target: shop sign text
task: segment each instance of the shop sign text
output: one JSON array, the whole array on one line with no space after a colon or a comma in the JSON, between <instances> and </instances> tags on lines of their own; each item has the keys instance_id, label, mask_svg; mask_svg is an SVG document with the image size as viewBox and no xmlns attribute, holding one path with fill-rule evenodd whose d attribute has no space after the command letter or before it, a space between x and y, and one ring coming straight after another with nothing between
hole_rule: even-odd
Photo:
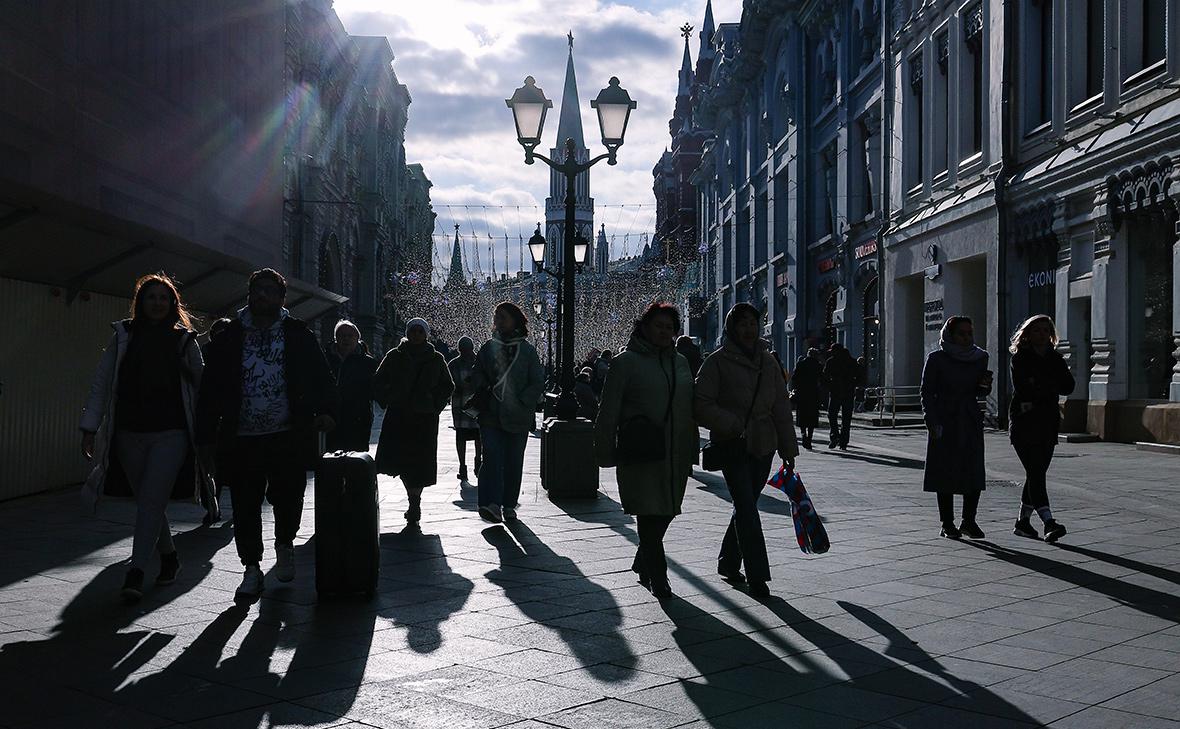
<instances>
[{"instance_id":1,"label":"shop sign text","mask_svg":"<svg viewBox=\"0 0 1180 729\"><path fill-rule=\"evenodd\" d=\"M1050 286L1055 284L1055 279L1056 269L1049 269L1049 270L1030 273L1028 277L1028 285L1029 289Z\"/></svg>"},{"instance_id":2,"label":"shop sign text","mask_svg":"<svg viewBox=\"0 0 1180 729\"><path fill-rule=\"evenodd\" d=\"M928 331L940 331L943 324L943 320L944 304L942 299L924 302L924 307L925 329Z\"/></svg>"}]
</instances>

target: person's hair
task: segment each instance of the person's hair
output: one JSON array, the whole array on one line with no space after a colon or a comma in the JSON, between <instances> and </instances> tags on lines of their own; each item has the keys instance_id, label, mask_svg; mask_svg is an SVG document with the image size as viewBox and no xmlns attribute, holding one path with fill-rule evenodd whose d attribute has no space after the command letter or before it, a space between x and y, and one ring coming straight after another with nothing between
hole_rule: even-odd
<instances>
[{"instance_id":1,"label":"person's hair","mask_svg":"<svg viewBox=\"0 0 1180 729\"><path fill-rule=\"evenodd\" d=\"M174 280L166 273L162 271L143 275L136 281L130 311L130 318L134 321L142 317L146 318L143 309L143 301L147 291L151 286L158 285L165 287L171 295L171 304L169 314L165 321L170 325L179 324L186 329L191 329L193 325L193 318L183 301Z\"/></svg>"},{"instance_id":2,"label":"person's hair","mask_svg":"<svg viewBox=\"0 0 1180 729\"><path fill-rule=\"evenodd\" d=\"M964 323L973 325L972 318L961 315L956 315L948 318L944 324L940 334L940 342L951 342L956 326L957 327Z\"/></svg>"},{"instance_id":3,"label":"person's hair","mask_svg":"<svg viewBox=\"0 0 1180 729\"><path fill-rule=\"evenodd\" d=\"M528 337L528 319L519 306L512 302L508 301L503 301L495 306L494 312L498 312L503 311L507 313L513 318L515 326L515 330L522 336Z\"/></svg>"},{"instance_id":4,"label":"person's hair","mask_svg":"<svg viewBox=\"0 0 1180 729\"><path fill-rule=\"evenodd\" d=\"M256 282L260 279L266 278L271 280L279 287L281 294L285 297L287 289L287 283L285 278L276 270L269 268L263 268L252 273L249 278L248 285L248 291L252 291Z\"/></svg>"},{"instance_id":5,"label":"person's hair","mask_svg":"<svg viewBox=\"0 0 1180 729\"><path fill-rule=\"evenodd\" d=\"M360 335L360 329L352 321L345 319L340 319L336 324L333 330L333 340L338 339L339 332L343 329L352 329L357 333L359 341Z\"/></svg>"},{"instance_id":6,"label":"person's hair","mask_svg":"<svg viewBox=\"0 0 1180 729\"><path fill-rule=\"evenodd\" d=\"M814 356L818 357L821 351L816 347L810 347L807 351L807 356Z\"/></svg>"},{"instance_id":7,"label":"person's hair","mask_svg":"<svg viewBox=\"0 0 1180 729\"><path fill-rule=\"evenodd\" d=\"M732 307L727 314L724 321L724 330L726 334L730 333L730 327L734 325L742 318L748 316L754 318L756 322L761 322L762 317L762 313L758 308L747 302L739 302Z\"/></svg>"},{"instance_id":8,"label":"person's hair","mask_svg":"<svg viewBox=\"0 0 1180 729\"><path fill-rule=\"evenodd\" d=\"M609 359L613 357L613 353L611 349L604 349L599 357L602 358Z\"/></svg>"},{"instance_id":9,"label":"person's hair","mask_svg":"<svg viewBox=\"0 0 1180 729\"><path fill-rule=\"evenodd\" d=\"M679 332L681 324L680 314L678 310L673 304L663 301L655 301L646 308L640 318L634 321L632 335L637 335L642 337L642 328L650 323L656 316L663 315L670 317L672 320L674 329Z\"/></svg>"},{"instance_id":10,"label":"person's hair","mask_svg":"<svg viewBox=\"0 0 1180 729\"><path fill-rule=\"evenodd\" d=\"M227 329L228 329L232 322L231 318L225 318L223 317L216 320L211 324L207 333L207 338L211 340L218 336Z\"/></svg>"},{"instance_id":11,"label":"person's hair","mask_svg":"<svg viewBox=\"0 0 1180 729\"><path fill-rule=\"evenodd\" d=\"M1017 328L1012 337L1009 349L1010 354L1016 354L1018 349L1026 344L1025 339L1027 330L1034 324L1042 321L1046 323L1050 330L1050 343L1052 347L1056 347L1059 342L1059 337L1053 320L1049 315L1043 314L1038 314L1029 317L1021 324Z\"/></svg>"}]
</instances>

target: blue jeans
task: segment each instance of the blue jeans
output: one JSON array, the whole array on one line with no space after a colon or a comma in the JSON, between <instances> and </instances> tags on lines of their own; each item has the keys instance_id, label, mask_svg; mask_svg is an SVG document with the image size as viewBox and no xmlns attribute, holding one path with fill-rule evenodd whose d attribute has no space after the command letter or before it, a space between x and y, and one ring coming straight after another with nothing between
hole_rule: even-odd
<instances>
[{"instance_id":1,"label":"blue jeans","mask_svg":"<svg viewBox=\"0 0 1180 729\"><path fill-rule=\"evenodd\" d=\"M507 508L516 508L518 504L522 477L524 455L528 439L528 432L515 433L491 426L480 426L480 436L483 446L483 460L482 467L478 475L478 506L497 504Z\"/></svg>"},{"instance_id":2,"label":"blue jeans","mask_svg":"<svg viewBox=\"0 0 1180 729\"><path fill-rule=\"evenodd\" d=\"M763 456L745 456L724 467L723 473L733 504L733 513L718 556L718 566L720 571L736 571L744 564L749 581L770 581L770 571L767 550L761 526L757 502L768 477L774 453Z\"/></svg>"}]
</instances>

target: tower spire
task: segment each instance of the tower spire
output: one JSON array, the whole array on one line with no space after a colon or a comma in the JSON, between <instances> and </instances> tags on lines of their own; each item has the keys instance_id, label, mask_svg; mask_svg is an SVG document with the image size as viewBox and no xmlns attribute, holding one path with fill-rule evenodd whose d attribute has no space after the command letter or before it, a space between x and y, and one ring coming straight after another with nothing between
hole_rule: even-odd
<instances>
[{"instance_id":1,"label":"tower spire","mask_svg":"<svg viewBox=\"0 0 1180 729\"><path fill-rule=\"evenodd\" d=\"M681 68L679 74L678 96L687 96L691 93L692 85L694 80L693 76L692 63L689 46L689 41L693 28L691 24L686 23L680 30L684 40L684 48Z\"/></svg>"},{"instance_id":2,"label":"tower spire","mask_svg":"<svg viewBox=\"0 0 1180 729\"><path fill-rule=\"evenodd\" d=\"M455 287L464 285L466 280L463 268L459 234L460 225L455 223L455 234L451 259L447 282L447 287Z\"/></svg>"},{"instance_id":3,"label":"tower spire","mask_svg":"<svg viewBox=\"0 0 1180 729\"><path fill-rule=\"evenodd\" d=\"M579 103L573 57L573 36L572 31L568 34L569 49L564 86L555 148L564 150L564 143L567 138L573 139L577 150L583 150L585 146Z\"/></svg>"},{"instance_id":4,"label":"tower spire","mask_svg":"<svg viewBox=\"0 0 1180 729\"><path fill-rule=\"evenodd\" d=\"M715 54L713 43L713 37L716 31L712 7L711 0L707 0L704 19L700 35L700 48L698 54L698 59L712 59Z\"/></svg>"}]
</instances>

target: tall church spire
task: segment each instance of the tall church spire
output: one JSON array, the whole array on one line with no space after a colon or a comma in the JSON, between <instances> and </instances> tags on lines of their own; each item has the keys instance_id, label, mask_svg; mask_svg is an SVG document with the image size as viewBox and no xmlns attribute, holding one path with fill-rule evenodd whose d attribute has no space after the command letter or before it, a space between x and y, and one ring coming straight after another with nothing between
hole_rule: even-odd
<instances>
[{"instance_id":1,"label":"tall church spire","mask_svg":"<svg viewBox=\"0 0 1180 729\"><path fill-rule=\"evenodd\" d=\"M691 92L694 76L692 68L692 63L689 46L689 39L691 35L692 26L686 23L681 29L681 33L684 38L684 47L682 63L679 74L678 96L688 96Z\"/></svg>"},{"instance_id":2,"label":"tall church spire","mask_svg":"<svg viewBox=\"0 0 1180 729\"><path fill-rule=\"evenodd\" d=\"M713 37L716 30L711 2L711 0L707 0L704 20L700 34L700 48L698 54L698 62L705 59L712 60L715 56L715 49L713 43Z\"/></svg>"},{"instance_id":3,"label":"tall church spire","mask_svg":"<svg viewBox=\"0 0 1180 729\"><path fill-rule=\"evenodd\" d=\"M463 268L459 234L459 224L455 224L455 234L449 272L446 284L449 287L456 287L466 285L466 279Z\"/></svg>"},{"instance_id":4,"label":"tall church spire","mask_svg":"<svg viewBox=\"0 0 1180 729\"><path fill-rule=\"evenodd\" d=\"M584 136L580 111L573 57L573 36L571 31L568 37L569 51L558 127L556 148L564 149L565 139L572 138L578 150L585 148Z\"/></svg>"},{"instance_id":5,"label":"tall church spire","mask_svg":"<svg viewBox=\"0 0 1180 729\"><path fill-rule=\"evenodd\" d=\"M595 244L594 249L593 268L598 273L605 274L609 272L609 267L610 253L609 244L605 232L605 225L603 224L600 228Z\"/></svg>"}]
</instances>

